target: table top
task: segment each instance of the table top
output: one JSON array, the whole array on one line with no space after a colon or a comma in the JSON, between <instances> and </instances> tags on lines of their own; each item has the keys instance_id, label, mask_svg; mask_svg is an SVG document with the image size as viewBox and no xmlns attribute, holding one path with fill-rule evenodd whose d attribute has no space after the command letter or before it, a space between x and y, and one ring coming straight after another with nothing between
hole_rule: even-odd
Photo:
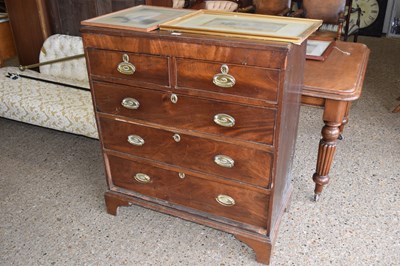
<instances>
[{"instance_id":1,"label":"table top","mask_svg":"<svg viewBox=\"0 0 400 266\"><path fill-rule=\"evenodd\" d=\"M366 45L360 43L356 43L336 41L335 47L325 61L306 60L304 74L304 86L302 94L303 95L319 98L347 101L352 101L360 98L364 78L367 66L370 51Z\"/></svg>"}]
</instances>

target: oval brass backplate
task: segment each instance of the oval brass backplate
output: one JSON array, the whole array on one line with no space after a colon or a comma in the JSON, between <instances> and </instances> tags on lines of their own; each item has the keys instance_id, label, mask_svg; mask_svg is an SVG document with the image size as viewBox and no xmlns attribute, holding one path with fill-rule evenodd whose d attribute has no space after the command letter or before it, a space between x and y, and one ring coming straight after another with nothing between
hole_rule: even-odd
<instances>
[{"instance_id":1,"label":"oval brass backplate","mask_svg":"<svg viewBox=\"0 0 400 266\"><path fill-rule=\"evenodd\" d=\"M122 74L127 75L131 75L135 73L136 69L136 68L133 64L129 62L129 57L127 54L123 54L122 58L123 62L119 63L117 67L117 71L121 73Z\"/></svg>"},{"instance_id":2,"label":"oval brass backplate","mask_svg":"<svg viewBox=\"0 0 400 266\"><path fill-rule=\"evenodd\" d=\"M229 168L233 168L234 166L234 160L228 156L224 155L216 155L214 158L214 162L218 165L222 167Z\"/></svg>"},{"instance_id":3,"label":"oval brass backplate","mask_svg":"<svg viewBox=\"0 0 400 266\"><path fill-rule=\"evenodd\" d=\"M129 135L128 138L128 142L133 145L136 146L140 146L144 145L145 142L144 139L137 135Z\"/></svg>"},{"instance_id":4,"label":"oval brass backplate","mask_svg":"<svg viewBox=\"0 0 400 266\"><path fill-rule=\"evenodd\" d=\"M228 207L236 205L235 204L235 200L231 197L227 195L226 195L221 194L216 197L216 201L220 204L224 206L228 206Z\"/></svg>"},{"instance_id":5,"label":"oval brass backplate","mask_svg":"<svg viewBox=\"0 0 400 266\"><path fill-rule=\"evenodd\" d=\"M234 126L236 122L234 118L234 117L231 116L227 114L216 114L214 117L214 122L218 125L225 127L232 127Z\"/></svg>"},{"instance_id":6,"label":"oval brass backplate","mask_svg":"<svg viewBox=\"0 0 400 266\"><path fill-rule=\"evenodd\" d=\"M224 88L229 88L234 86L236 82L235 78L231 75L227 73L229 72L229 67L225 64L224 63L221 67L221 73L215 74L213 78L213 83L217 86Z\"/></svg>"},{"instance_id":7,"label":"oval brass backplate","mask_svg":"<svg viewBox=\"0 0 400 266\"><path fill-rule=\"evenodd\" d=\"M139 101L133 98L132 98L126 97L128 98L124 98L121 103L122 106L128 109L134 109L134 110L138 109L140 105Z\"/></svg>"},{"instance_id":8,"label":"oval brass backplate","mask_svg":"<svg viewBox=\"0 0 400 266\"><path fill-rule=\"evenodd\" d=\"M141 173L137 173L134 177L135 180L141 183L148 183L152 180L151 179L148 175Z\"/></svg>"}]
</instances>

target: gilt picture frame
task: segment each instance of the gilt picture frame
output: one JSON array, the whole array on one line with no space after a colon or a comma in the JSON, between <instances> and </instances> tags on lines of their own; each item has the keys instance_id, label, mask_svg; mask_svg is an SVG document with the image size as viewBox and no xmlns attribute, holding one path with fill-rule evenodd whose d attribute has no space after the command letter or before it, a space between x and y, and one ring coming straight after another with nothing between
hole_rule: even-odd
<instances>
[{"instance_id":1,"label":"gilt picture frame","mask_svg":"<svg viewBox=\"0 0 400 266\"><path fill-rule=\"evenodd\" d=\"M250 38L254 39L271 40L290 42L297 44L301 43L322 25L322 20L307 19L253 14L226 12L211 10L200 10L191 14L160 24L160 29L170 31L196 33L236 37Z\"/></svg>"},{"instance_id":2,"label":"gilt picture frame","mask_svg":"<svg viewBox=\"0 0 400 266\"><path fill-rule=\"evenodd\" d=\"M131 30L147 32L157 29L161 23L172 20L178 17L181 17L197 11L186 9L178 9L163 7L143 5L139 5L134 7L111 13L82 21L81 24L87 26L96 26Z\"/></svg>"}]
</instances>

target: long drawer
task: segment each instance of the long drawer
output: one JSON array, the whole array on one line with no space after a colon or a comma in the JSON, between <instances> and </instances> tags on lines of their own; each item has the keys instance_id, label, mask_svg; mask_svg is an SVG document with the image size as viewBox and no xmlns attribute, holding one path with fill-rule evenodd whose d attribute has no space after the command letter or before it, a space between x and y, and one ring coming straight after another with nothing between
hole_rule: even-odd
<instances>
[{"instance_id":1,"label":"long drawer","mask_svg":"<svg viewBox=\"0 0 400 266\"><path fill-rule=\"evenodd\" d=\"M182 128L199 132L235 138L241 140L273 145L276 114L276 110L272 108L268 108L254 107L199 98L162 91L143 89L136 87L109 84L97 82L93 82L93 89L95 100L96 108L98 112L127 117L171 127Z\"/></svg>"},{"instance_id":2,"label":"long drawer","mask_svg":"<svg viewBox=\"0 0 400 266\"><path fill-rule=\"evenodd\" d=\"M187 88L191 89L243 97L260 99L276 103L277 102L279 81L279 70L266 68L243 66L244 65L226 64L196 60L180 59L176 59L177 71L177 88Z\"/></svg>"},{"instance_id":3,"label":"long drawer","mask_svg":"<svg viewBox=\"0 0 400 266\"><path fill-rule=\"evenodd\" d=\"M148 164L139 163L111 155L107 155L110 169L112 184L115 186L139 193L145 195L198 210L256 226L265 228L267 224L268 209L269 203L269 190L263 191L255 189L249 189L242 185L231 182L220 182L217 180L213 181L178 172L158 168Z\"/></svg>"},{"instance_id":4,"label":"long drawer","mask_svg":"<svg viewBox=\"0 0 400 266\"><path fill-rule=\"evenodd\" d=\"M179 134L170 131L148 127L133 123L128 123L106 118L100 118L100 125L103 141L104 148L131 154L137 156L195 170L217 175L264 187L269 186L272 164L272 155L267 152L210 139L197 137L184 134Z\"/></svg>"},{"instance_id":5,"label":"long drawer","mask_svg":"<svg viewBox=\"0 0 400 266\"><path fill-rule=\"evenodd\" d=\"M169 76L169 58L164 56L149 55L143 54L112 51L93 49L87 49L91 74L95 78L102 78L108 80L114 80L116 83L118 79L122 79L131 84L149 87L156 85L163 87L170 87Z\"/></svg>"}]
</instances>

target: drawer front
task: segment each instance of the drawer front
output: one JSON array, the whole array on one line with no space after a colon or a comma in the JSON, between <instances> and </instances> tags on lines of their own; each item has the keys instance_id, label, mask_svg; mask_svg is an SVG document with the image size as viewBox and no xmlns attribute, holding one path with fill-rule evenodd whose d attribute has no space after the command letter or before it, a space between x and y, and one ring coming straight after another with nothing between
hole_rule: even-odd
<instances>
[{"instance_id":1,"label":"drawer front","mask_svg":"<svg viewBox=\"0 0 400 266\"><path fill-rule=\"evenodd\" d=\"M99 112L123 116L158 124L206 133L220 135L227 137L233 137L237 139L272 145L274 134L276 110L272 109L245 106L237 104L232 104L209 100L178 94L175 95L175 103L171 101L172 93L159 91L142 89L120 85L116 86L111 84L99 83L94 82L93 87L97 111ZM139 105L136 109L127 108L122 106L124 99L135 99ZM227 117L228 121L224 122Z\"/></svg>"},{"instance_id":2,"label":"drawer front","mask_svg":"<svg viewBox=\"0 0 400 266\"><path fill-rule=\"evenodd\" d=\"M269 195L268 190L264 193L254 190L233 182L228 183L224 183L201 178L178 172L157 168L153 166L125 159L110 155L108 155L112 182L115 186L139 193L145 195L188 207L205 212L224 217L237 221L265 228L267 223Z\"/></svg>"},{"instance_id":3,"label":"drawer front","mask_svg":"<svg viewBox=\"0 0 400 266\"><path fill-rule=\"evenodd\" d=\"M103 140L103 144L106 149L114 150L166 163L221 176L260 186L266 187L270 181L272 158L271 154L267 152L227 143L173 132L110 119L104 118L100 118L100 124Z\"/></svg>"},{"instance_id":4,"label":"drawer front","mask_svg":"<svg viewBox=\"0 0 400 266\"><path fill-rule=\"evenodd\" d=\"M176 59L177 69L177 88L188 88L196 90L201 90L250 98L260 99L277 103L279 80L279 70L255 67L250 67L238 65L180 59Z\"/></svg>"},{"instance_id":5,"label":"drawer front","mask_svg":"<svg viewBox=\"0 0 400 266\"><path fill-rule=\"evenodd\" d=\"M160 85L166 87L170 87L169 78L169 72L168 68L169 62L168 57L162 56L147 55L134 53L127 53L114 51L91 49L87 50L89 61L91 75L107 79L124 79L133 84L145 86L154 85Z\"/></svg>"}]
</instances>

